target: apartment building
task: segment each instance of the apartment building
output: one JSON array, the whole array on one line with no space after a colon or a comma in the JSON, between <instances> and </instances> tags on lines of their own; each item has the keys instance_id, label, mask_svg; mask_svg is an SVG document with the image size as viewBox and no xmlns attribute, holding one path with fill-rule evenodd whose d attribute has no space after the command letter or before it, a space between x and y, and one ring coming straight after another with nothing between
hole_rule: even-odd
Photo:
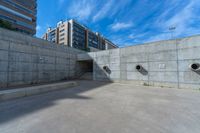
<instances>
[{"instance_id":1,"label":"apartment building","mask_svg":"<svg viewBox=\"0 0 200 133\"><path fill-rule=\"evenodd\" d=\"M95 33L90 30L85 26L81 24L74 20L70 20L68 21L64 21L66 22L61 21L57 24L56 28L51 28L47 29L47 31L43 36L42 38L44 39L58 44L65 45L79 49L89 51L95 51L104 50L108 49L117 48L117 46L107 39L103 37L98 33Z\"/></svg>"},{"instance_id":2,"label":"apartment building","mask_svg":"<svg viewBox=\"0 0 200 133\"><path fill-rule=\"evenodd\" d=\"M79 49L86 50L87 48L87 37L86 33L88 32L86 32L87 28L84 26L73 20L69 20L69 25L70 29L69 27L70 40L69 45L72 47Z\"/></svg>"},{"instance_id":3,"label":"apartment building","mask_svg":"<svg viewBox=\"0 0 200 133\"><path fill-rule=\"evenodd\" d=\"M35 35L36 33L36 24L37 4L37 0L0 0L0 20L6 23L8 23L10 24L12 29L17 31L25 33L31 35Z\"/></svg>"}]
</instances>

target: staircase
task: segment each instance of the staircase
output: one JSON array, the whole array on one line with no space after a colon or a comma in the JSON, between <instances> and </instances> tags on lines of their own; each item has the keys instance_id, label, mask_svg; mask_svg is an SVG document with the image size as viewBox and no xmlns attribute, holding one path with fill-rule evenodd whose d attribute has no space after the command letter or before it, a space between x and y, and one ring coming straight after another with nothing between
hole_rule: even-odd
<instances>
[{"instance_id":1,"label":"staircase","mask_svg":"<svg viewBox=\"0 0 200 133\"><path fill-rule=\"evenodd\" d=\"M85 73L81 76L80 77L81 80L93 80L93 73L91 72L87 72Z\"/></svg>"}]
</instances>

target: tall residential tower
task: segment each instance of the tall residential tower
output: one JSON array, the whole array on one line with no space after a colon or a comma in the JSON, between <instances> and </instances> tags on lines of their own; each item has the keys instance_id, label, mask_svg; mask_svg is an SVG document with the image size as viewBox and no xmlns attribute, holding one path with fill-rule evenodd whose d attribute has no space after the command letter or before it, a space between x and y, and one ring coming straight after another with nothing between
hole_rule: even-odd
<instances>
[{"instance_id":1,"label":"tall residential tower","mask_svg":"<svg viewBox=\"0 0 200 133\"><path fill-rule=\"evenodd\" d=\"M0 0L0 20L4 22L8 23L11 25L12 29L31 35L35 35L36 33L36 24L37 4L37 0Z\"/></svg>"}]
</instances>

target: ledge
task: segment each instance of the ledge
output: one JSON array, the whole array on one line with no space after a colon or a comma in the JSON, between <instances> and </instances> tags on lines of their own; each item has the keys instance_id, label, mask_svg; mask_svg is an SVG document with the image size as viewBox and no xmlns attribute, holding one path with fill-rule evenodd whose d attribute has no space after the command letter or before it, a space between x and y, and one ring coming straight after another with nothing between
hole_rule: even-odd
<instances>
[{"instance_id":1,"label":"ledge","mask_svg":"<svg viewBox=\"0 0 200 133\"><path fill-rule=\"evenodd\" d=\"M40 94L58 90L65 89L79 85L75 82L71 81L73 82L67 82L51 84L37 86L22 88L18 89L6 90L0 91L0 102L3 101L7 100L14 99L22 97L26 97L28 96Z\"/></svg>"}]
</instances>

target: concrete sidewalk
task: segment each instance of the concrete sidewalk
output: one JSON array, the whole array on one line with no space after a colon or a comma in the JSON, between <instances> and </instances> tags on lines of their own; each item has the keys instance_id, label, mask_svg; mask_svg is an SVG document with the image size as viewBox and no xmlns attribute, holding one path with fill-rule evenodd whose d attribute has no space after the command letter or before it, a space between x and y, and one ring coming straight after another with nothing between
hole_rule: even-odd
<instances>
[{"instance_id":1,"label":"concrete sidewalk","mask_svg":"<svg viewBox=\"0 0 200 133\"><path fill-rule=\"evenodd\" d=\"M48 92L57 90L64 89L72 87L77 86L77 83L73 81L69 81L71 82L66 82L50 84L42 85L35 86L22 88L7 90L0 91L0 101L2 101L12 99L23 97L39 94Z\"/></svg>"}]
</instances>

